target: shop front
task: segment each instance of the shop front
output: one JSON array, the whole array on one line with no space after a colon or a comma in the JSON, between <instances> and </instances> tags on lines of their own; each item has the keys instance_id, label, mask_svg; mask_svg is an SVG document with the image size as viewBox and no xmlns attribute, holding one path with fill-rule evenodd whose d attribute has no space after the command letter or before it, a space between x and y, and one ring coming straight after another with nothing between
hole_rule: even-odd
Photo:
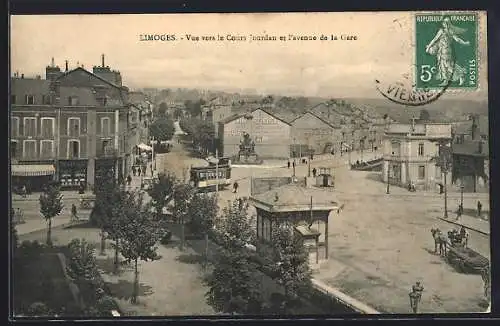
<instances>
[{"instance_id":1,"label":"shop front","mask_svg":"<svg viewBox=\"0 0 500 326\"><path fill-rule=\"evenodd\" d=\"M97 159L95 162L95 183L96 187L106 182L114 182L116 179L116 159L110 158L104 159Z\"/></svg>"},{"instance_id":2,"label":"shop front","mask_svg":"<svg viewBox=\"0 0 500 326\"><path fill-rule=\"evenodd\" d=\"M58 171L59 181L62 189L75 189L79 188L82 184L87 186L87 159L81 160L60 160L58 163Z\"/></svg>"},{"instance_id":3,"label":"shop front","mask_svg":"<svg viewBox=\"0 0 500 326\"><path fill-rule=\"evenodd\" d=\"M41 191L43 186L53 181L55 173L55 169L52 161L48 162L38 162L22 163L14 162L11 166L11 177L12 190L19 193L23 186L26 187L26 192Z\"/></svg>"}]
</instances>

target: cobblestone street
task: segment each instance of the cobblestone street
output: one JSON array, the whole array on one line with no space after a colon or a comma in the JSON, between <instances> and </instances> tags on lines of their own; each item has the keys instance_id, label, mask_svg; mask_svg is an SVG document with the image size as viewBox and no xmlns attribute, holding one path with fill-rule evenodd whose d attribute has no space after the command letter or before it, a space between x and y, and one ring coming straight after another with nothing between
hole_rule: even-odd
<instances>
[{"instance_id":1,"label":"cobblestone street","mask_svg":"<svg viewBox=\"0 0 500 326\"><path fill-rule=\"evenodd\" d=\"M445 232L458 226L440 219L444 212L444 197L436 192L421 192L411 193L403 188L390 186L390 194L386 194L386 184L380 181L380 172L367 172L348 170L348 155L313 160L310 167L332 167L335 175L335 193L338 199L345 207L339 215L332 213L330 217L329 252L329 261L322 264L315 278L383 312L398 313L407 313L411 311L408 296L411 286L417 281L421 281L425 288L420 310L424 312L484 312L483 282L480 276L459 273L442 258L434 254L434 243L430 230L434 227L438 227ZM232 179L239 182L239 192L233 195L230 188L219 192L220 206L226 206L228 200L250 195L250 177L291 176L293 170L286 167L286 162L265 162L263 166L232 167ZM463 216L461 222L471 227L469 246L486 257L490 258L489 235L473 229L489 230L489 222L470 216ZM166 170L182 172L184 162L184 170L191 164L202 164L201 160L189 158L183 149L176 145L171 153L158 156L158 166ZM488 194L474 194L464 193L464 208L473 211L478 199L482 201L484 211L489 211ZM450 191L448 198L448 213L450 221L455 221L455 211L460 199L460 193ZM297 164L296 177L307 176L308 164ZM377 157L377 153L364 153L364 160ZM360 154L352 153L351 161L357 160ZM381 291L387 295L380 296Z\"/></svg>"}]
</instances>

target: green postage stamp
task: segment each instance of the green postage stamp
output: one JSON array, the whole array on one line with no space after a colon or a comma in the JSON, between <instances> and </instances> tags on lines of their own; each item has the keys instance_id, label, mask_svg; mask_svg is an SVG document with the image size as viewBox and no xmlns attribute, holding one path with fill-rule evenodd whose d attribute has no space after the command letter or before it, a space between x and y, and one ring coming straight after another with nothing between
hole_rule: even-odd
<instances>
[{"instance_id":1,"label":"green postage stamp","mask_svg":"<svg viewBox=\"0 0 500 326\"><path fill-rule=\"evenodd\" d=\"M478 53L477 49L478 41L478 16L474 13L442 13L438 14L415 14L416 45L415 64L416 64L415 83L417 89L432 89L448 87L448 89L477 90L478 86Z\"/></svg>"}]
</instances>

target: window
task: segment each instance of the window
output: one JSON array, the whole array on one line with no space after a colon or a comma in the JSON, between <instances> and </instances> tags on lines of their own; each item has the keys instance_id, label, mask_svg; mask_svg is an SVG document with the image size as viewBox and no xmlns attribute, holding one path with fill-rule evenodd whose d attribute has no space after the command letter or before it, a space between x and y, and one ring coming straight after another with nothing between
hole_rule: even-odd
<instances>
[{"instance_id":1,"label":"window","mask_svg":"<svg viewBox=\"0 0 500 326\"><path fill-rule=\"evenodd\" d=\"M418 169L418 179L421 180L425 179L425 166L419 166Z\"/></svg>"},{"instance_id":2,"label":"window","mask_svg":"<svg viewBox=\"0 0 500 326\"><path fill-rule=\"evenodd\" d=\"M424 145L423 143L419 143L418 150L418 156L424 156Z\"/></svg>"},{"instance_id":3,"label":"window","mask_svg":"<svg viewBox=\"0 0 500 326\"><path fill-rule=\"evenodd\" d=\"M16 104L16 95L11 95L11 104Z\"/></svg>"},{"instance_id":4,"label":"window","mask_svg":"<svg viewBox=\"0 0 500 326\"><path fill-rule=\"evenodd\" d=\"M36 117L25 117L24 120L24 136L29 137L35 137L37 133L36 126L36 121L37 121Z\"/></svg>"},{"instance_id":5,"label":"window","mask_svg":"<svg viewBox=\"0 0 500 326\"><path fill-rule=\"evenodd\" d=\"M68 105L73 106L75 106L79 104L79 100L77 96L69 96L68 99Z\"/></svg>"},{"instance_id":6,"label":"window","mask_svg":"<svg viewBox=\"0 0 500 326\"><path fill-rule=\"evenodd\" d=\"M43 138L47 138L49 139L54 137L55 118L41 118L41 129L42 136Z\"/></svg>"},{"instance_id":7,"label":"window","mask_svg":"<svg viewBox=\"0 0 500 326\"><path fill-rule=\"evenodd\" d=\"M35 104L35 99L33 95L25 95L25 104L31 105Z\"/></svg>"},{"instance_id":8,"label":"window","mask_svg":"<svg viewBox=\"0 0 500 326\"><path fill-rule=\"evenodd\" d=\"M437 166L435 166L435 179L439 179L441 178L442 170L441 172L441 167Z\"/></svg>"},{"instance_id":9,"label":"window","mask_svg":"<svg viewBox=\"0 0 500 326\"><path fill-rule=\"evenodd\" d=\"M36 159L36 141L34 140L24 140L23 145L23 157L26 159Z\"/></svg>"},{"instance_id":10,"label":"window","mask_svg":"<svg viewBox=\"0 0 500 326\"><path fill-rule=\"evenodd\" d=\"M80 142L77 140L69 140L68 143L68 158L72 159L77 158L79 158L80 154Z\"/></svg>"},{"instance_id":11,"label":"window","mask_svg":"<svg viewBox=\"0 0 500 326\"><path fill-rule=\"evenodd\" d=\"M11 117L11 136L14 137L19 136L19 117Z\"/></svg>"},{"instance_id":12,"label":"window","mask_svg":"<svg viewBox=\"0 0 500 326\"><path fill-rule=\"evenodd\" d=\"M68 118L68 128L67 132L68 136L75 137L79 137L80 135L80 118L79 118L71 117L73 118Z\"/></svg>"},{"instance_id":13,"label":"window","mask_svg":"<svg viewBox=\"0 0 500 326\"><path fill-rule=\"evenodd\" d=\"M49 95L42 95L42 104L48 105L51 104L51 96Z\"/></svg>"},{"instance_id":14,"label":"window","mask_svg":"<svg viewBox=\"0 0 500 326\"><path fill-rule=\"evenodd\" d=\"M102 143L101 147L103 155L104 154L106 154L106 148L108 148L110 141L108 140L103 140Z\"/></svg>"},{"instance_id":15,"label":"window","mask_svg":"<svg viewBox=\"0 0 500 326\"><path fill-rule=\"evenodd\" d=\"M103 137L106 137L110 136L110 118L106 117L105 118L101 118L100 132Z\"/></svg>"},{"instance_id":16,"label":"window","mask_svg":"<svg viewBox=\"0 0 500 326\"><path fill-rule=\"evenodd\" d=\"M11 158L17 158L18 154L18 142L14 140L11 140L10 145L10 152Z\"/></svg>"},{"instance_id":17,"label":"window","mask_svg":"<svg viewBox=\"0 0 500 326\"><path fill-rule=\"evenodd\" d=\"M53 143L55 143L51 140L41 140L40 143L40 155L42 159L49 159L53 158L53 152L54 148Z\"/></svg>"}]
</instances>

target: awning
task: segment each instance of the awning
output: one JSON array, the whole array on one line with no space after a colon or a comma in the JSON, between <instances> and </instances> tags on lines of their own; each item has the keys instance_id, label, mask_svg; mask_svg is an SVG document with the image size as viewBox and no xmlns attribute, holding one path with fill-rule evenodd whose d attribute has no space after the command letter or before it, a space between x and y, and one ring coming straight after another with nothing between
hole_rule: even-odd
<instances>
[{"instance_id":1,"label":"awning","mask_svg":"<svg viewBox=\"0 0 500 326\"><path fill-rule=\"evenodd\" d=\"M142 150L148 151L152 151L152 147L149 146L143 143L139 144L138 143L137 147Z\"/></svg>"},{"instance_id":2,"label":"awning","mask_svg":"<svg viewBox=\"0 0 500 326\"><path fill-rule=\"evenodd\" d=\"M13 164L15 165L11 165L11 172L12 176L43 176L52 175L55 173L55 169L53 165L23 165Z\"/></svg>"}]
</instances>

